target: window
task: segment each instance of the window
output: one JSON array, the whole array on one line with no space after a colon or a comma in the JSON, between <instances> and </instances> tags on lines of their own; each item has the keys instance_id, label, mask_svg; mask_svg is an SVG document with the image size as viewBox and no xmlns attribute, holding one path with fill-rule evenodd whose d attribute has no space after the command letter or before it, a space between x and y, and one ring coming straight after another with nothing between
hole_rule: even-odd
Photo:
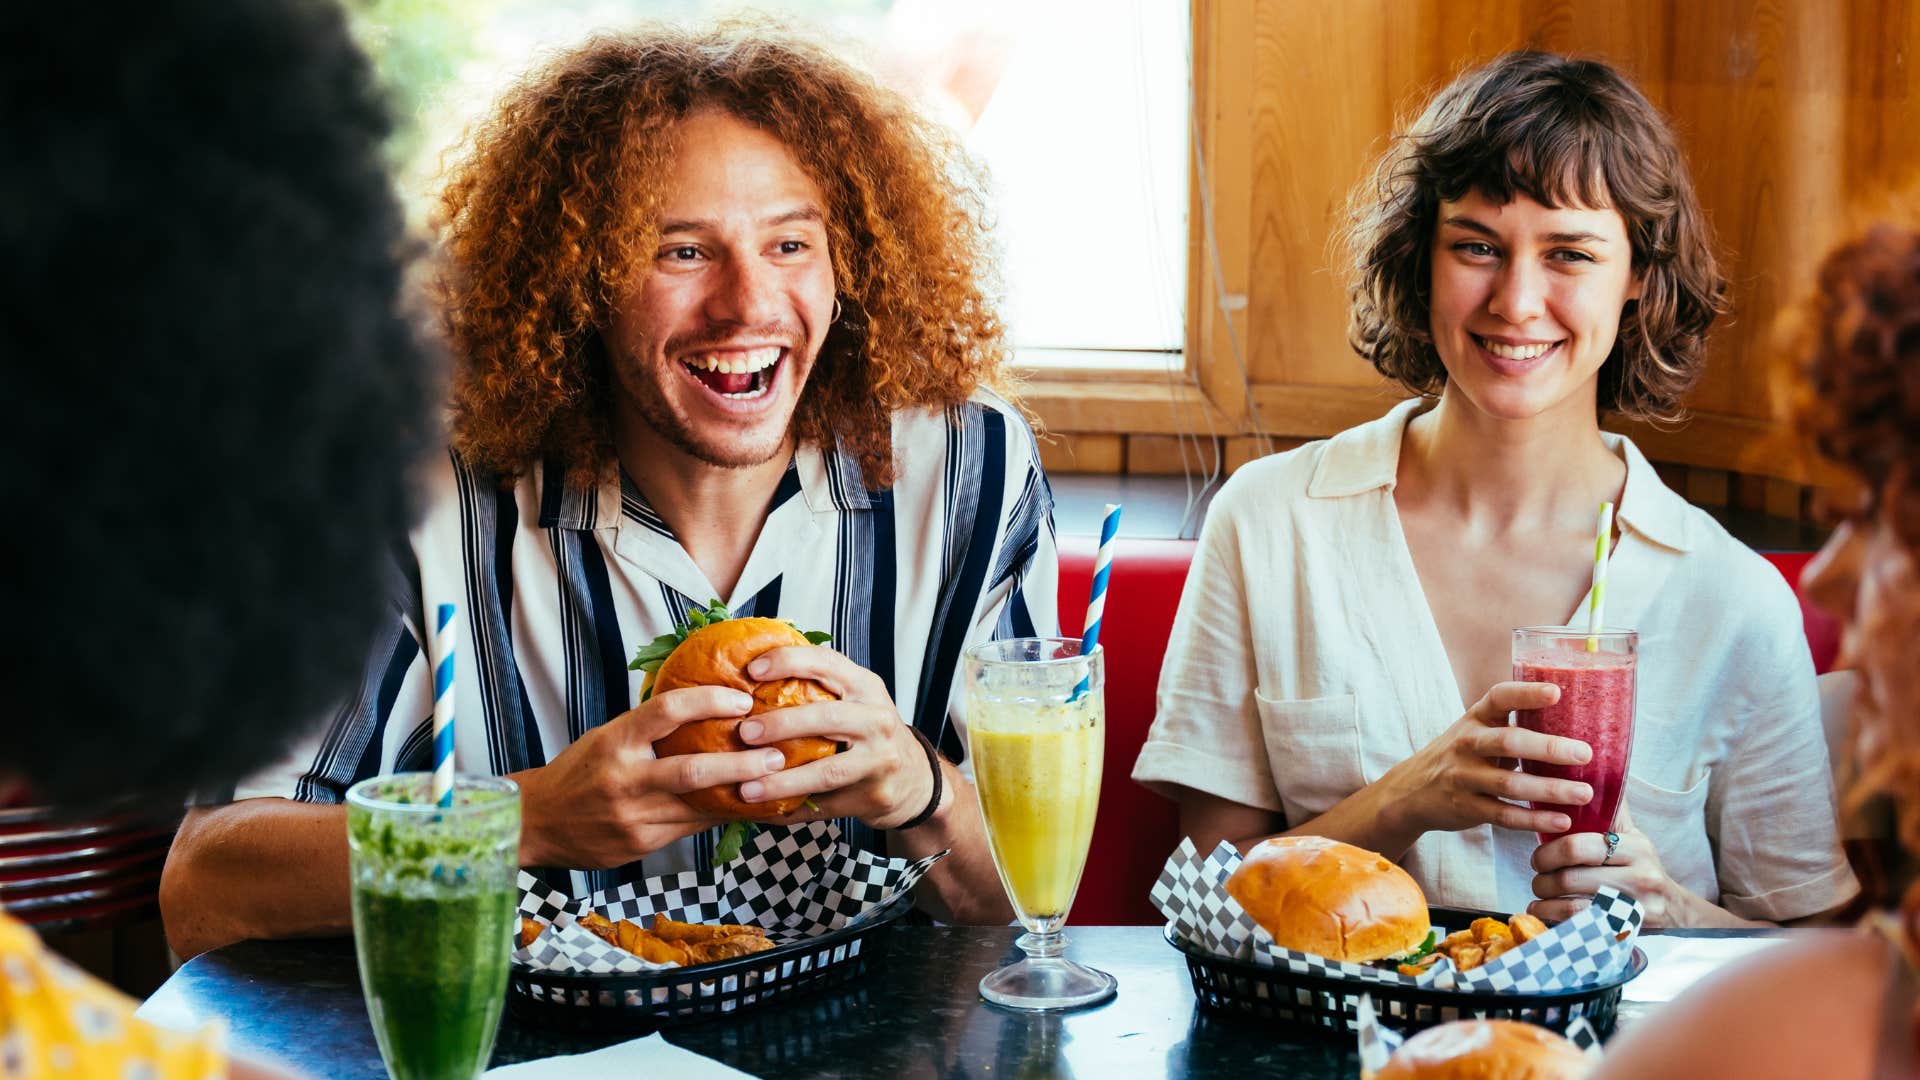
<instances>
[{"instance_id":1,"label":"window","mask_svg":"<svg viewBox=\"0 0 1920 1080\"><path fill-rule=\"evenodd\" d=\"M781 16L846 44L862 62L954 127L987 171L1006 322L1021 360L1042 369L1128 368L1162 372L1179 365L1185 326L1190 27L1187 0L1114 0L1095 6L1056 0L789 0L751 4L689 0L349 0L357 31L392 89L403 125L392 144L404 194L421 217L436 183L443 153L541 53L646 19L708 19L749 7Z\"/></svg>"}]
</instances>

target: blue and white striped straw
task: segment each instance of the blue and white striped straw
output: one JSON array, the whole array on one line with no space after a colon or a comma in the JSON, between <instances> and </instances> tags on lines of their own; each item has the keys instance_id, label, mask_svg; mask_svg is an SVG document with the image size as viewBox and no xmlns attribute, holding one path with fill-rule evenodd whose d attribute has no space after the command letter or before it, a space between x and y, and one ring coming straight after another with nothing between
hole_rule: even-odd
<instances>
[{"instance_id":1,"label":"blue and white striped straw","mask_svg":"<svg viewBox=\"0 0 1920 1080\"><path fill-rule=\"evenodd\" d=\"M1081 639L1081 656L1091 655L1098 643L1113 551L1121 514L1121 505L1107 504L1091 583L1088 607ZM1071 700L1077 700L1090 689L1090 672L1075 688Z\"/></svg>"},{"instance_id":2,"label":"blue and white striped straw","mask_svg":"<svg viewBox=\"0 0 1920 1080\"><path fill-rule=\"evenodd\" d=\"M452 807L455 766L454 735L454 712L455 634L452 626L455 609L453 604L440 604L437 611L437 625L434 640L435 651L438 657L435 673L435 692L433 716L433 797L440 807Z\"/></svg>"}]
</instances>

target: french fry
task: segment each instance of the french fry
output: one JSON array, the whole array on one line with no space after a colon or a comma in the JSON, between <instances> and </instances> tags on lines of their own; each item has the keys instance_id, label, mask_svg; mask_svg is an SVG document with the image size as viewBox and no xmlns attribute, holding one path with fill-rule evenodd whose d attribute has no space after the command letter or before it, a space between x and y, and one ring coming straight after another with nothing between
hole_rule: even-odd
<instances>
[{"instance_id":1,"label":"french fry","mask_svg":"<svg viewBox=\"0 0 1920 1080\"><path fill-rule=\"evenodd\" d=\"M1477 939L1471 930L1461 930L1448 935L1436 947L1439 951L1451 953L1453 949L1460 946L1477 944Z\"/></svg>"},{"instance_id":2,"label":"french fry","mask_svg":"<svg viewBox=\"0 0 1920 1080\"><path fill-rule=\"evenodd\" d=\"M523 917L520 922L519 933L519 947L528 949L546 925L536 920Z\"/></svg>"},{"instance_id":3,"label":"french fry","mask_svg":"<svg viewBox=\"0 0 1920 1080\"><path fill-rule=\"evenodd\" d=\"M1498 919L1490 917L1482 917L1472 921L1470 928L1475 942L1484 945L1493 937L1497 936L1511 938L1511 934L1505 923Z\"/></svg>"},{"instance_id":4,"label":"french fry","mask_svg":"<svg viewBox=\"0 0 1920 1080\"><path fill-rule=\"evenodd\" d=\"M764 931L759 927L728 924L715 925L682 923L662 915L654 918L650 931L662 940L688 944L721 940L742 936L753 936L764 937Z\"/></svg>"},{"instance_id":5,"label":"french fry","mask_svg":"<svg viewBox=\"0 0 1920 1080\"><path fill-rule=\"evenodd\" d=\"M690 957L686 947L678 943L663 941L638 924L624 919L616 927L616 945L650 962L686 965Z\"/></svg>"},{"instance_id":6,"label":"french fry","mask_svg":"<svg viewBox=\"0 0 1920 1080\"><path fill-rule=\"evenodd\" d=\"M1512 938L1504 935L1492 935L1485 947L1484 961L1490 962L1505 952L1515 947Z\"/></svg>"},{"instance_id":7,"label":"french fry","mask_svg":"<svg viewBox=\"0 0 1920 1080\"><path fill-rule=\"evenodd\" d=\"M1545 933L1547 928L1543 921L1531 914L1521 913L1513 916L1509 921L1515 943L1522 944Z\"/></svg>"},{"instance_id":8,"label":"french fry","mask_svg":"<svg viewBox=\"0 0 1920 1080\"><path fill-rule=\"evenodd\" d=\"M578 918L577 924L609 943L650 962L690 966L771 950L775 946L760 927L729 924L712 925L681 922L657 915L651 928L629 920L614 923L599 914L591 912ZM544 928L538 921L522 919L521 930L523 947Z\"/></svg>"},{"instance_id":9,"label":"french fry","mask_svg":"<svg viewBox=\"0 0 1920 1080\"><path fill-rule=\"evenodd\" d=\"M1452 951L1451 958L1457 970L1464 972L1480 966L1485 961L1485 950L1477 945L1461 945Z\"/></svg>"},{"instance_id":10,"label":"french fry","mask_svg":"<svg viewBox=\"0 0 1920 1080\"><path fill-rule=\"evenodd\" d=\"M734 958L772 949L774 944L763 936L752 934L738 934L705 942L689 943L685 947L693 963L699 964Z\"/></svg>"},{"instance_id":11,"label":"french fry","mask_svg":"<svg viewBox=\"0 0 1920 1080\"><path fill-rule=\"evenodd\" d=\"M590 912L577 920L577 925L599 937L603 940L618 947L619 945L614 924L604 917L596 913Z\"/></svg>"}]
</instances>

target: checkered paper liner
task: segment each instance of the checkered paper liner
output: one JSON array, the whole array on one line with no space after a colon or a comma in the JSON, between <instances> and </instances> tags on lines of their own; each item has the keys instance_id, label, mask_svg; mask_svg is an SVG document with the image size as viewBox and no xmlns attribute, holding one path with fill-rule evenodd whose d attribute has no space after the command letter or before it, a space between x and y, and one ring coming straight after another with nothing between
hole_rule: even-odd
<instances>
[{"instance_id":1,"label":"checkered paper liner","mask_svg":"<svg viewBox=\"0 0 1920 1080\"><path fill-rule=\"evenodd\" d=\"M1167 861L1149 896L1184 940L1214 955L1303 974L1398 986L1494 993L1546 993L1580 989L1619 975L1631 962L1633 944L1644 917L1637 900L1612 888L1602 888L1588 907L1545 933L1468 972L1457 972L1445 956L1418 976L1406 976L1389 969L1329 959L1280 947L1227 892L1223 885L1242 859L1232 844L1222 842L1203 860L1188 837ZM1435 927L1436 935L1444 938L1448 928Z\"/></svg>"},{"instance_id":2,"label":"checkered paper liner","mask_svg":"<svg viewBox=\"0 0 1920 1080\"><path fill-rule=\"evenodd\" d=\"M1369 1080L1385 1066L1393 1053L1406 1041L1406 1037L1380 1021L1370 994L1362 993L1359 998L1357 1009L1358 1050L1360 1059L1362 1080ZM1600 1056L1601 1038L1585 1017L1577 1017L1563 1034L1592 1060Z\"/></svg>"},{"instance_id":3,"label":"checkered paper liner","mask_svg":"<svg viewBox=\"0 0 1920 1080\"><path fill-rule=\"evenodd\" d=\"M657 915L695 924L728 922L762 927L777 948L878 918L910 900L911 890L945 851L914 861L879 856L850 848L832 822L815 822L793 827L763 827L748 839L741 856L718 868L655 877L593 893L582 902L547 887L529 873L521 872L519 914L548 924L529 946L514 950L513 963L534 971L564 975L620 975L683 970L676 965L652 963L610 944L578 925L579 918L592 911L616 923L624 919L645 922Z\"/></svg>"}]
</instances>

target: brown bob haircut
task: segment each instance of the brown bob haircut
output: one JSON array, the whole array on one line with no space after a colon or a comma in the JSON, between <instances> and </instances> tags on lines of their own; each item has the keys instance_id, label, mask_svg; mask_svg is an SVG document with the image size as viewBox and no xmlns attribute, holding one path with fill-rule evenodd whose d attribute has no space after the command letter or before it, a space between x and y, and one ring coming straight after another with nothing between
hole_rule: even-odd
<instances>
[{"instance_id":1,"label":"brown bob haircut","mask_svg":"<svg viewBox=\"0 0 1920 1080\"><path fill-rule=\"evenodd\" d=\"M1632 84L1607 64L1530 51L1511 53L1461 75L1432 99L1415 123L1391 145L1353 197L1346 234L1351 276L1350 344L1382 373L1419 395L1438 395L1448 378L1430 334L1431 251L1440 205L1476 191L1501 204L1523 194L1548 207L1614 208L1623 216L1643 296L1625 306L1616 345L1600 371L1598 408L1636 419L1669 420L1681 416L1680 399L1703 367L1705 334L1725 303L1726 286L1713 253L1712 239L1672 132L1656 109Z\"/></svg>"},{"instance_id":2,"label":"brown bob haircut","mask_svg":"<svg viewBox=\"0 0 1920 1080\"><path fill-rule=\"evenodd\" d=\"M596 38L530 74L508 92L452 170L440 203L445 265L440 288L456 365L453 390L454 445L470 463L511 479L541 460L555 460L574 482L592 482L612 467L611 381L600 330L652 266L663 180L673 159L680 122L697 109L719 108L780 138L822 192L841 318L831 327L794 417L794 432L802 442L845 447L875 486L892 483L891 413L899 408L956 406L982 385L1000 385L1005 331L988 303L985 207L964 181L972 169L955 140L896 94L819 45L768 23L735 21L704 30L661 28Z\"/></svg>"}]
</instances>

